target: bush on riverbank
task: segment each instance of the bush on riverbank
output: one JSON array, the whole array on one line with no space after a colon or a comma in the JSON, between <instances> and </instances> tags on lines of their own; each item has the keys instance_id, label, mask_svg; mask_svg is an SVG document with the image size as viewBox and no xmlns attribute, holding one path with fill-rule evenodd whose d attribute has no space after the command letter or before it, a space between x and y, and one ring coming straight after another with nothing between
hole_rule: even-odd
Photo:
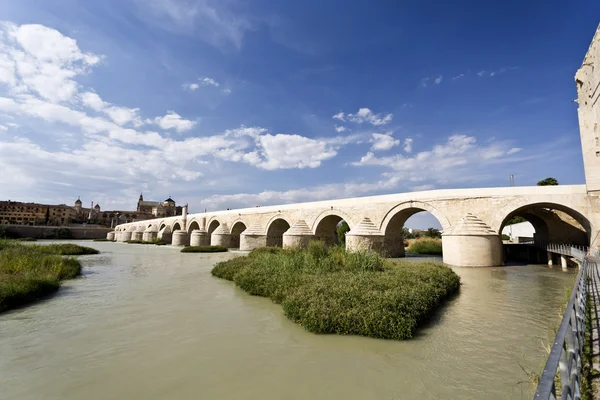
<instances>
[{"instance_id":1,"label":"bush on riverbank","mask_svg":"<svg viewBox=\"0 0 600 400\"><path fill-rule=\"evenodd\" d=\"M24 237L26 238L22 238L16 239L17 241L26 242L34 242L38 240L38 239L30 237Z\"/></svg>"},{"instance_id":2,"label":"bush on riverbank","mask_svg":"<svg viewBox=\"0 0 600 400\"><path fill-rule=\"evenodd\" d=\"M228 250L226 247L222 246L187 246L181 249L182 254L183 253L206 253L223 252L227 252Z\"/></svg>"},{"instance_id":3,"label":"bush on riverbank","mask_svg":"<svg viewBox=\"0 0 600 400\"><path fill-rule=\"evenodd\" d=\"M419 238L411 241L407 250L408 253L420 254L441 255L442 253L442 240L434 238Z\"/></svg>"},{"instance_id":4,"label":"bush on riverbank","mask_svg":"<svg viewBox=\"0 0 600 400\"><path fill-rule=\"evenodd\" d=\"M250 294L271 298L274 302L282 304L285 315L311 332L359 335L379 338L410 339L415 331L445 299L459 290L460 278L449 268L435 263L395 263L370 252L349 253L340 247L327 248L322 242L311 242L306 250L295 249L283 250L258 249L245 256L219 263L212 269L212 274L221 278L234 281L238 286Z\"/></svg>"},{"instance_id":5,"label":"bush on riverbank","mask_svg":"<svg viewBox=\"0 0 600 400\"><path fill-rule=\"evenodd\" d=\"M16 242L0 241L0 312L35 301L58 290L61 280L74 278L81 273L81 264L77 259L58 256L76 251L72 248L62 249L58 248L44 249L51 246L23 245ZM93 254L88 251L84 253L79 250L78 254Z\"/></svg>"}]
</instances>

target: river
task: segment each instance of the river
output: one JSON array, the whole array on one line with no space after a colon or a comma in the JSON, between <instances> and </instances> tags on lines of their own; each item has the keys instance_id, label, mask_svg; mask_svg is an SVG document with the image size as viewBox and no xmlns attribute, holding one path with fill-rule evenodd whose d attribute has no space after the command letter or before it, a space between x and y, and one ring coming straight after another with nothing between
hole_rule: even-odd
<instances>
[{"instance_id":1,"label":"river","mask_svg":"<svg viewBox=\"0 0 600 400\"><path fill-rule=\"evenodd\" d=\"M399 341L311 334L287 319L279 306L266 299L247 295L230 282L211 277L210 271L215 262L233 257L235 253L207 254L181 254L179 248L96 242L75 242L102 250L99 255L81 257L84 268L82 278L66 282L56 296L37 304L0 315L0 400L63 399L291 399L531 399L531 387L523 369L540 372L545 355L541 342L547 343L560 319L559 311L576 272L541 266L519 266L475 269L455 268L462 280L461 290L413 340Z\"/></svg>"}]
</instances>

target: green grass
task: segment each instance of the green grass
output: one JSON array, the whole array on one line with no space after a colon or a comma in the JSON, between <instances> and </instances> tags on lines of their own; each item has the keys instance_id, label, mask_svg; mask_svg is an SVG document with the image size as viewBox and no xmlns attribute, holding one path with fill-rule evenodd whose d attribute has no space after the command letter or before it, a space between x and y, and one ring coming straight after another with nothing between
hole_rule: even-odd
<instances>
[{"instance_id":1,"label":"green grass","mask_svg":"<svg viewBox=\"0 0 600 400\"><path fill-rule=\"evenodd\" d=\"M168 244L159 239L155 239L155 240L149 242L145 241L137 240L130 240L126 241L126 243L131 244L135 244L154 245L164 245Z\"/></svg>"},{"instance_id":2,"label":"green grass","mask_svg":"<svg viewBox=\"0 0 600 400\"><path fill-rule=\"evenodd\" d=\"M222 246L187 246L181 249L182 254L183 253L206 253L223 252L227 252L228 250L226 247Z\"/></svg>"},{"instance_id":3,"label":"green grass","mask_svg":"<svg viewBox=\"0 0 600 400\"><path fill-rule=\"evenodd\" d=\"M72 248L51 248L51 246L23 245L15 241L0 241L0 312L36 301L58 290L61 280L74 278L81 273L81 264L77 259L69 257L62 257L57 254L74 252ZM87 250L85 254L90 254Z\"/></svg>"},{"instance_id":4,"label":"green grass","mask_svg":"<svg viewBox=\"0 0 600 400\"><path fill-rule=\"evenodd\" d=\"M281 305L286 316L311 332L355 335L402 340L411 338L418 327L441 305L444 300L459 290L460 278L449 268L435 263L395 263L370 252L347 253L342 247L327 248L322 242L311 242L308 248L303 250L294 249L286 250L257 249L248 255L216 264L212 271L213 275L233 282L249 294L266 297Z\"/></svg>"},{"instance_id":5,"label":"green grass","mask_svg":"<svg viewBox=\"0 0 600 400\"><path fill-rule=\"evenodd\" d=\"M28 237L24 238L21 238L17 239L18 241L25 242L34 242L38 240L39 239Z\"/></svg>"},{"instance_id":6,"label":"green grass","mask_svg":"<svg viewBox=\"0 0 600 400\"><path fill-rule=\"evenodd\" d=\"M85 255L98 254L99 252L98 250L88 247L68 243L66 244L56 244L44 245L40 246L36 245L39 251L44 254L65 255Z\"/></svg>"},{"instance_id":7,"label":"green grass","mask_svg":"<svg viewBox=\"0 0 600 400\"><path fill-rule=\"evenodd\" d=\"M412 241L409 246L407 250L408 253L422 254L441 255L442 253L442 240L435 238L420 238Z\"/></svg>"}]
</instances>

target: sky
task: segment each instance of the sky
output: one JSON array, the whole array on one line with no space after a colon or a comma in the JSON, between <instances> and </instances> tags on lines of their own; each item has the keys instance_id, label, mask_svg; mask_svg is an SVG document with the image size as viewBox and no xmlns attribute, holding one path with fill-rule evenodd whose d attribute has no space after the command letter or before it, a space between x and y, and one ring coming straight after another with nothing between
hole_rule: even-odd
<instances>
[{"instance_id":1,"label":"sky","mask_svg":"<svg viewBox=\"0 0 600 400\"><path fill-rule=\"evenodd\" d=\"M135 208L140 191L146 200L175 199L178 204L188 203L191 212L448 188L508 186L511 173L517 186L532 185L550 175L563 184L585 184L579 136L574 78L599 23L600 3L595 0L561 1L459 1L217 0L2 0L0 10L0 199L70 205L80 196L84 204L99 203L103 210ZM414 217L411 227L440 226L432 217Z\"/></svg>"}]
</instances>

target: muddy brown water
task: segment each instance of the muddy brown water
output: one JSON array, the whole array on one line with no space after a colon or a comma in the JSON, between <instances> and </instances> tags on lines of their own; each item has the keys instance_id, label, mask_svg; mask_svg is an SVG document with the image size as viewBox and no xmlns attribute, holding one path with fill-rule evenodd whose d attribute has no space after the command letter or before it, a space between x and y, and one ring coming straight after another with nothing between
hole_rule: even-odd
<instances>
[{"instance_id":1,"label":"muddy brown water","mask_svg":"<svg viewBox=\"0 0 600 400\"><path fill-rule=\"evenodd\" d=\"M181 254L178 248L95 242L75 242L100 249L102 254L82 257L85 277L67 282L56 295L45 301L0 315L0 399L86 399L387 399L531 399L531 387L523 370L540 371L545 355L542 344L551 338L553 327L558 325L566 291L573 283L574 273L541 266L518 266L475 269L455 268L462 280L461 290L412 341L399 341L311 334L287 319L279 306L267 299L249 296L229 282L212 277L210 271L215 262L233 257L236 253L218 254Z\"/></svg>"}]
</instances>

